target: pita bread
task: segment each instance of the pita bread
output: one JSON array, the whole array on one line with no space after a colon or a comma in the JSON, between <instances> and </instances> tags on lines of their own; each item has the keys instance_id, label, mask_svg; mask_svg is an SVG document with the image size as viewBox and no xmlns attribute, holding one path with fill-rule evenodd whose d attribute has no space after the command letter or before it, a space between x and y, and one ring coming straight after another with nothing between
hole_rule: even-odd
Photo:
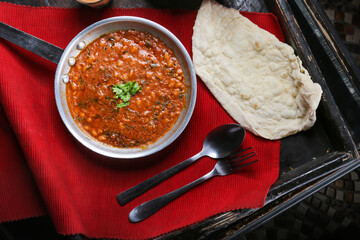
<instances>
[{"instance_id":1,"label":"pita bread","mask_svg":"<svg viewBox=\"0 0 360 240\"><path fill-rule=\"evenodd\" d=\"M288 45L279 41L275 36L260 28L244 17L237 10L227 8L212 0L204 0L201 6L196 19L192 40L193 46L193 59L196 72L223 107L237 122L250 131L255 134L271 140L278 139L306 130L313 126L316 120L316 109L320 101L322 92L320 85L312 82L307 70L302 67L301 60L294 54L294 50Z\"/></svg>"}]
</instances>

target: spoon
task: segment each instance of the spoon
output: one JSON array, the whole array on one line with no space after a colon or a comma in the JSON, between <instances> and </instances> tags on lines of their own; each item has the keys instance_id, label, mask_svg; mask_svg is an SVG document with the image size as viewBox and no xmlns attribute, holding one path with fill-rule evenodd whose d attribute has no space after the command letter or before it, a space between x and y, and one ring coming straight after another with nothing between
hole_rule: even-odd
<instances>
[{"instance_id":1,"label":"spoon","mask_svg":"<svg viewBox=\"0 0 360 240\"><path fill-rule=\"evenodd\" d=\"M192 163L201 158L205 156L210 157L214 159L220 159L225 158L230 156L238 150L243 141L245 137L245 132L244 128L237 124L226 124L217 127L210 132L206 137L204 141L202 150L200 152L186 160L162 172L127 190L117 195L117 200L119 204L123 206L134 199L162 182L188 166Z\"/></svg>"}]
</instances>

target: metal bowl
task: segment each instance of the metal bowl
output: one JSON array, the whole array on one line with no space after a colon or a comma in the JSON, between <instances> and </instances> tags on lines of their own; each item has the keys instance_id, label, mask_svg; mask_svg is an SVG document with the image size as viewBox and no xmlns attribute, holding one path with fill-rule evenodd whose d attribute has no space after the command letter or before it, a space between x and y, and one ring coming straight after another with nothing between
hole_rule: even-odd
<instances>
[{"instance_id":1,"label":"metal bowl","mask_svg":"<svg viewBox=\"0 0 360 240\"><path fill-rule=\"evenodd\" d=\"M196 100L197 85L195 72L193 64L189 55L182 43L168 30L156 23L149 20L137 17L122 16L105 19L95 23L86 28L77 35L69 44L64 51L57 68L55 76L55 91L56 103L61 117L64 123L72 135L87 148L99 154L114 158L127 159L144 157L160 151L170 144L180 135L187 125L193 112ZM171 130L156 142L147 146L146 148L116 148L102 143L88 135L78 127L73 119L69 110L66 98L66 85L69 79L67 74L74 59L85 46L101 36L101 35L120 30L126 30L133 29L141 31L148 32L161 39L167 46L173 50L177 58L183 69L187 88L186 95L186 104L179 118Z\"/></svg>"}]
</instances>

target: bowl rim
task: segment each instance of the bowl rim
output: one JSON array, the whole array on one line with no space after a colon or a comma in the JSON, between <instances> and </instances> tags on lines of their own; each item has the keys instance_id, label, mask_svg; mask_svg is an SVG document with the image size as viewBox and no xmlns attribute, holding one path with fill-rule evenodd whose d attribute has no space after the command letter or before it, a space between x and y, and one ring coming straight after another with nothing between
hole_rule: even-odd
<instances>
[{"instance_id":1,"label":"bowl rim","mask_svg":"<svg viewBox=\"0 0 360 240\"><path fill-rule=\"evenodd\" d=\"M101 155L118 159L128 159L145 157L156 153L164 149L176 140L184 130L188 124L194 111L197 95L197 83L194 65L186 49L178 38L166 28L155 22L144 18L131 16L118 16L116 17L112 17L101 20L90 25L77 34L70 42L65 49L60 59L56 70L54 86L56 103L60 116L67 129L72 135L78 141L87 148ZM121 149L102 144L102 148L95 146L86 134L75 124L75 127L67 118L61 99L60 85L62 82L62 70L69 57L69 53L74 47L77 44L82 40L84 36L94 29L113 22L131 22L143 24L155 29L168 37L173 42L184 57L185 61L189 68L191 87L189 90L192 97L187 108L187 113L184 119L180 124L176 131L172 134L168 140L153 148L145 148L144 151L125 152L115 152L109 150ZM81 133L80 133L74 129L79 128Z\"/></svg>"}]
</instances>

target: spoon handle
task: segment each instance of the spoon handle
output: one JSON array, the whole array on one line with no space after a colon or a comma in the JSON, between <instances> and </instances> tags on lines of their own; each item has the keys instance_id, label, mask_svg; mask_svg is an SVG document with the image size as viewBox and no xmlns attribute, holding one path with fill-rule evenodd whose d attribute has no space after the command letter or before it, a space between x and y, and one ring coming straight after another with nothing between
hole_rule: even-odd
<instances>
[{"instance_id":1,"label":"spoon handle","mask_svg":"<svg viewBox=\"0 0 360 240\"><path fill-rule=\"evenodd\" d=\"M135 186L117 195L117 200L119 204L123 206L142 194L147 191L174 175L178 172L182 170L198 159L202 157L202 152L200 152L192 157L166 170L154 176Z\"/></svg>"},{"instance_id":2,"label":"spoon handle","mask_svg":"<svg viewBox=\"0 0 360 240\"><path fill-rule=\"evenodd\" d=\"M164 195L144 203L138 206L131 211L129 215L129 220L134 223L139 222L149 217L163 207L175 199L191 189L212 177L216 175L213 170L207 174L200 178L184 186Z\"/></svg>"}]
</instances>

